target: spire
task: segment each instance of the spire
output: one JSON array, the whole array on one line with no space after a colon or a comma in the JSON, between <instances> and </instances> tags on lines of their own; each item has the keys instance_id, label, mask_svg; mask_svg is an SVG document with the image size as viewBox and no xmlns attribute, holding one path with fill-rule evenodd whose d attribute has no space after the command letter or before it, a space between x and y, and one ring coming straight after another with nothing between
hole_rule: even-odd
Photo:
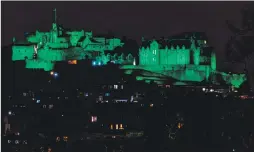
<instances>
[{"instance_id":1,"label":"spire","mask_svg":"<svg viewBox=\"0 0 254 152\"><path fill-rule=\"evenodd\" d=\"M52 11L54 11L54 22L52 24L52 33L51 31L52 37L51 35L52 40L51 40L53 43L57 41L56 40L58 36L58 30L57 21L56 8Z\"/></svg>"},{"instance_id":2,"label":"spire","mask_svg":"<svg viewBox=\"0 0 254 152\"><path fill-rule=\"evenodd\" d=\"M57 12L56 8L52 11L54 11L54 23L58 22L57 21Z\"/></svg>"}]
</instances>

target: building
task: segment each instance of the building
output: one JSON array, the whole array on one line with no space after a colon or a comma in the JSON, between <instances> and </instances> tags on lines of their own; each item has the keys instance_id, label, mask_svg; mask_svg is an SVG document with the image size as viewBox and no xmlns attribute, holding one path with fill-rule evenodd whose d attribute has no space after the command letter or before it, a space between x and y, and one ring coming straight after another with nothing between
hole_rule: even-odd
<instances>
[{"instance_id":1,"label":"building","mask_svg":"<svg viewBox=\"0 0 254 152\"><path fill-rule=\"evenodd\" d=\"M181 82L176 84L186 85L190 82L211 82L214 84L221 84L220 77L228 84L238 87L246 80L245 74L234 74L218 71L216 67L216 55L212 47L209 45L207 37L204 33L198 32L188 32L166 38L146 40L143 37L139 52L139 65L135 57L131 53L121 52L117 48L125 46L120 39L112 37L94 36L91 31L87 32L83 30L65 30L56 23L56 9L55 11L55 20L52 24L52 29L48 32L42 32L36 31L35 33L26 35L26 42L20 43L13 39L12 56L12 61L25 60L27 69L43 69L46 71L50 71L54 69L55 62L61 61L65 61L69 64L78 64L78 60L88 59L92 60L92 66L100 66L111 62L122 65L122 69L126 70L126 74L139 73L136 78L138 80L144 80L149 83L153 81L157 83L164 83L169 80Z\"/></svg>"},{"instance_id":2,"label":"building","mask_svg":"<svg viewBox=\"0 0 254 152\"><path fill-rule=\"evenodd\" d=\"M109 52L114 50L118 47L122 47L124 45L119 38L111 37L106 37L98 36L100 37L93 36L92 31L86 32L83 30L66 30L57 24L56 19L56 9L55 12L55 20L52 24L52 29L48 32L44 32L36 31L35 33L25 34L26 38L25 42L17 42L15 38L13 38L12 57L13 61L21 60L25 60L26 64L26 68L33 69L43 69L48 72L54 68L54 63L58 61L69 61L70 64L77 64L77 60L82 60L88 58L94 60L93 64L101 65L106 64L110 61L112 61L115 63L123 63L127 64L133 62L133 58L130 54L126 55L120 53L112 55Z\"/></svg>"},{"instance_id":3,"label":"building","mask_svg":"<svg viewBox=\"0 0 254 152\"><path fill-rule=\"evenodd\" d=\"M211 82L214 84L218 84L220 83L217 77L222 77L222 79L228 83L239 87L246 79L245 74L231 74L217 71L216 64L216 55L212 47L208 45L208 40L205 34L200 32L188 32L166 38L146 40L142 39L142 44L139 50L139 65L123 65L121 69L125 69L127 74L130 74L136 71L136 73L141 73L136 77L138 81L139 80L144 80L147 82L153 81L157 83L164 83L169 79L180 82L182 82L177 84L186 85L189 83L206 81L207 82Z\"/></svg>"}]
</instances>

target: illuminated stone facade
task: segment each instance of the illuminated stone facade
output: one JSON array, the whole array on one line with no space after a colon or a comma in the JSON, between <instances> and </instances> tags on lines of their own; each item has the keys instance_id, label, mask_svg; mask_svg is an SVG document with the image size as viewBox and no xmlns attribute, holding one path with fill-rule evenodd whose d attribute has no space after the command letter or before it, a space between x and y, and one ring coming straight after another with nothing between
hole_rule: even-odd
<instances>
[{"instance_id":1,"label":"illuminated stone facade","mask_svg":"<svg viewBox=\"0 0 254 152\"><path fill-rule=\"evenodd\" d=\"M50 32L43 32L37 31L32 34L26 34L26 43L20 43L13 39L12 56L12 61L25 60L26 64L26 68L33 69L44 69L45 71L49 71L53 70L55 62L60 61L66 61L71 64L77 64L76 60L91 59L93 60L93 64L103 65L111 61L115 63L123 65L121 68L126 70L126 74L130 74L137 70L140 75L137 78L137 80L144 80L149 83L152 80L158 83L162 83L171 78L181 82L194 82L213 81L213 83L217 83L216 79L214 79L215 75L219 75L229 84L239 87L246 79L245 74L229 74L216 71L216 56L214 50L208 45L208 41L204 33L185 33L167 38L147 40L142 39L142 44L139 50L139 65L133 55L129 54L123 54L126 52L115 52L116 48L122 47L124 45L119 38L94 37L92 32L86 32L83 30L74 30L76 31L64 30L62 27L58 26L55 19Z\"/></svg>"},{"instance_id":2,"label":"illuminated stone facade","mask_svg":"<svg viewBox=\"0 0 254 152\"><path fill-rule=\"evenodd\" d=\"M220 75L224 81L230 85L235 85L233 86L239 87L246 79L245 74L229 74L216 71L216 56L213 48L209 46L208 41L204 33L194 33L185 33L171 37L166 39L162 38L158 40L153 39L151 40L146 40L142 39L142 44L139 50L139 65L125 65L121 67L126 70L126 74L130 74L135 71L141 74L137 78L137 80L143 80L147 82L153 81L157 83L163 83L172 77L175 81L186 82L208 82L218 84L218 82L215 77L216 75Z\"/></svg>"},{"instance_id":3,"label":"illuminated stone facade","mask_svg":"<svg viewBox=\"0 0 254 152\"><path fill-rule=\"evenodd\" d=\"M35 33L26 35L26 39L25 43L16 42L15 37L13 40L13 44L12 51L13 49L12 59L13 61L22 60L26 60L26 68L37 69L43 69L48 72L54 68L54 63L58 61L81 60L88 58L100 63L101 64L106 64L110 61L114 61L115 63L126 64L133 62L134 58L131 54L126 54L120 53L112 55L109 52L114 50L118 47L122 47L124 45L119 38L94 37L92 32L85 32L84 30L70 31L65 30L59 26L58 26L55 21L52 25L52 29L48 32L44 32L36 31ZM108 52L107 54L104 52Z\"/></svg>"}]
</instances>

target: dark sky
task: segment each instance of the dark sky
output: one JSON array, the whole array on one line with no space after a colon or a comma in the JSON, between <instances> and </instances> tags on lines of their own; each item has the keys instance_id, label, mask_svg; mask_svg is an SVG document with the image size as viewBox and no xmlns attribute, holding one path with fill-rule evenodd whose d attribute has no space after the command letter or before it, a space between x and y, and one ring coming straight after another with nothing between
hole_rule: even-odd
<instances>
[{"instance_id":1,"label":"dark sky","mask_svg":"<svg viewBox=\"0 0 254 152\"><path fill-rule=\"evenodd\" d=\"M9 44L14 36L18 39L22 39L24 35L24 32L31 32L37 30L48 31L51 27L53 8L57 8L60 23L69 28L83 28L85 31L90 29L97 34L105 33L110 30L111 30L119 36L126 36L140 41L141 36L151 37L156 36L156 37L167 36L181 32L196 31L206 32L209 39L208 43L215 47L218 59L220 60L224 60L223 54L225 44L230 35L230 32L225 24L225 20L231 20L239 25L241 20L240 11L241 7L251 2L2 2L2 36L3 44L5 45Z\"/></svg>"}]
</instances>

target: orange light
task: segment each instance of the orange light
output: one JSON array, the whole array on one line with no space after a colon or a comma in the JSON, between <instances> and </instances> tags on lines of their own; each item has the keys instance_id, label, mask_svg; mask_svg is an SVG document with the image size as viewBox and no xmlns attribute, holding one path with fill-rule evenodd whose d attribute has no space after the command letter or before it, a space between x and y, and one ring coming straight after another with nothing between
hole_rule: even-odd
<instances>
[{"instance_id":1,"label":"orange light","mask_svg":"<svg viewBox=\"0 0 254 152\"><path fill-rule=\"evenodd\" d=\"M68 137L66 136L64 136L63 139L64 141L68 141Z\"/></svg>"},{"instance_id":2,"label":"orange light","mask_svg":"<svg viewBox=\"0 0 254 152\"><path fill-rule=\"evenodd\" d=\"M48 152L51 152L53 150L50 148L48 148Z\"/></svg>"},{"instance_id":3,"label":"orange light","mask_svg":"<svg viewBox=\"0 0 254 152\"><path fill-rule=\"evenodd\" d=\"M119 129L123 130L124 129L122 124L121 123Z\"/></svg>"},{"instance_id":4,"label":"orange light","mask_svg":"<svg viewBox=\"0 0 254 152\"><path fill-rule=\"evenodd\" d=\"M178 127L180 130L181 126L181 123L178 123Z\"/></svg>"},{"instance_id":5,"label":"orange light","mask_svg":"<svg viewBox=\"0 0 254 152\"><path fill-rule=\"evenodd\" d=\"M51 70L50 75L53 75L55 73L52 71Z\"/></svg>"},{"instance_id":6,"label":"orange light","mask_svg":"<svg viewBox=\"0 0 254 152\"><path fill-rule=\"evenodd\" d=\"M111 123L110 128L112 131L113 129L113 125Z\"/></svg>"},{"instance_id":7,"label":"orange light","mask_svg":"<svg viewBox=\"0 0 254 152\"><path fill-rule=\"evenodd\" d=\"M69 63L67 64L77 64L77 60L71 60L67 62Z\"/></svg>"}]
</instances>

